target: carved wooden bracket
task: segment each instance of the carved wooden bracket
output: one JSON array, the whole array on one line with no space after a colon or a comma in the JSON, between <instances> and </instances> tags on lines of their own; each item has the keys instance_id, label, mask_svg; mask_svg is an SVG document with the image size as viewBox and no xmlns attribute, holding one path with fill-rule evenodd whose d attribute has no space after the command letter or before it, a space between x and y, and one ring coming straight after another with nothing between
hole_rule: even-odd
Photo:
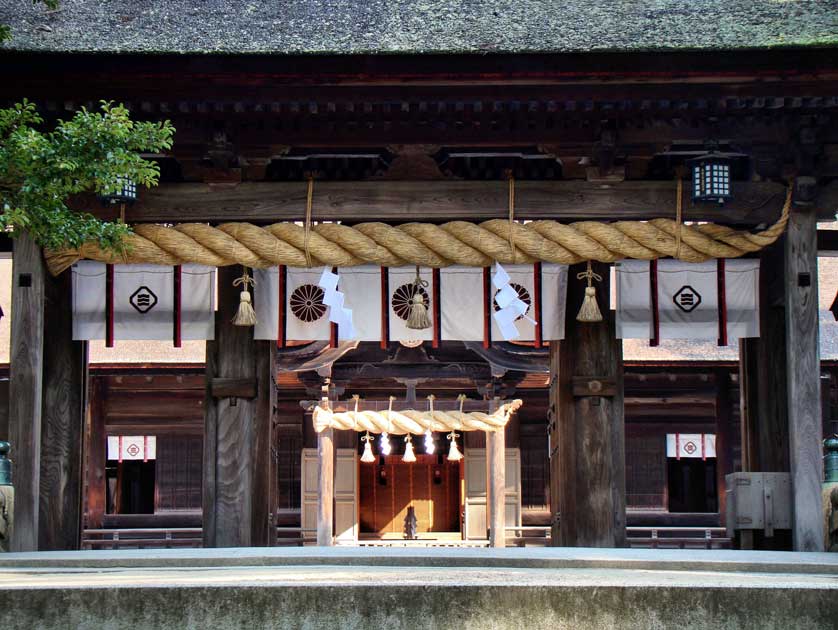
<instances>
[{"instance_id":1,"label":"carved wooden bracket","mask_svg":"<svg viewBox=\"0 0 838 630\"><path fill-rule=\"evenodd\" d=\"M612 377L583 377L577 376L572 378L572 384L573 396L578 397L583 397L598 396L611 397L617 395L616 380Z\"/></svg>"},{"instance_id":2,"label":"carved wooden bracket","mask_svg":"<svg viewBox=\"0 0 838 630\"><path fill-rule=\"evenodd\" d=\"M213 378L210 383L210 392L212 397L217 398L239 398L252 399L257 397L257 383L255 379L239 378Z\"/></svg>"}]
</instances>

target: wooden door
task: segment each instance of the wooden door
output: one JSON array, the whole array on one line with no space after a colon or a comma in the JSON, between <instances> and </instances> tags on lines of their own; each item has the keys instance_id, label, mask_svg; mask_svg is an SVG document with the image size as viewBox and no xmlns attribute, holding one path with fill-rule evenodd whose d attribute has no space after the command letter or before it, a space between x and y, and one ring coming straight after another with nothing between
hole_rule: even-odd
<instances>
[{"instance_id":1,"label":"wooden door","mask_svg":"<svg viewBox=\"0 0 838 630\"><path fill-rule=\"evenodd\" d=\"M336 452L334 495L335 504L334 508L335 542L340 543L350 543L357 542L358 536L358 516L357 493L358 481L357 475L358 467L358 458L356 449L344 449L338 448Z\"/></svg>"},{"instance_id":2,"label":"wooden door","mask_svg":"<svg viewBox=\"0 0 838 630\"><path fill-rule=\"evenodd\" d=\"M467 448L464 456L465 466L465 539L487 540L488 534L487 481L486 450L481 448ZM505 519L507 527L521 526L521 495L520 450L516 448L505 449Z\"/></svg>"},{"instance_id":3,"label":"wooden door","mask_svg":"<svg viewBox=\"0 0 838 630\"><path fill-rule=\"evenodd\" d=\"M317 448L307 448L302 451L301 465L302 469L301 474L301 527L303 540L315 537L317 527L318 501L319 491L319 473Z\"/></svg>"},{"instance_id":4,"label":"wooden door","mask_svg":"<svg viewBox=\"0 0 838 630\"><path fill-rule=\"evenodd\" d=\"M398 454L387 458L385 464L361 464L359 498L360 525L362 533L391 537L399 537L403 534L404 520L409 507L413 507L418 522L417 531L423 537L433 538L433 533L458 532L460 528L460 486L459 463L445 460L440 463L436 455L416 454L417 462L405 463Z\"/></svg>"}]
</instances>

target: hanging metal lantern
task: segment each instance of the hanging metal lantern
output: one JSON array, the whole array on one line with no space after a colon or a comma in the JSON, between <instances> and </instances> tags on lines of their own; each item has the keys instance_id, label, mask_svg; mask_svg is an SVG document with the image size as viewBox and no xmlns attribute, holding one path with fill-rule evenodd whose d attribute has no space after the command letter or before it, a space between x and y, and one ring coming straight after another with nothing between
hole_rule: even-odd
<instances>
[{"instance_id":1,"label":"hanging metal lantern","mask_svg":"<svg viewBox=\"0 0 838 630\"><path fill-rule=\"evenodd\" d=\"M116 181L117 185L114 191L106 195L100 197L104 203L114 204L133 204L137 199L137 184L127 176L117 176Z\"/></svg>"},{"instance_id":2,"label":"hanging metal lantern","mask_svg":"<svg viewBox=\"0 0 838 630\"><path fill-rule=\"evenodd\" d=\"M731 159L728 155L717 152L712 152L687 161L686 163L692 178L692 198L694 202L715 202L722 204L732 198L731 185Z\"/></svg>"}]
</instances>

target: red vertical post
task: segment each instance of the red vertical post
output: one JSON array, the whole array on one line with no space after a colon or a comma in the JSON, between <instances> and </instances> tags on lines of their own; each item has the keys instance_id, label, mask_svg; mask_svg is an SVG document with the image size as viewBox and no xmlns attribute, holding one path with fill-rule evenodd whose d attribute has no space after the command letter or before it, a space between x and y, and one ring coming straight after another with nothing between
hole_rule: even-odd
<instances>
[{"instance_id":1,"label":"red vertical post","mask_svg":"<svg viewBox=\"0 0 838 630\"><path fill-rule=\"evenodd\" d=\"M331 322L330 325L330 348L336 348L338 344L339 338L339 333L338 324ZM332 267L332 273L337 273L337 267Z\"/></svg>"},{"instance_id":2,"label":"red vertical post","mask_svg":"<svg viewBox=\"0 0 838 630\"><path fill-rule=\"evenodd\" d=\"M106 264L106 347L114 347L114 264Z\"/></svg>"},{"instance_id":3,"label":"red vertical post","mask_svg":"<svg viewBox=\"0 0 838 630\"><path fill-rule=\"evenodd\" d=\"M533 312L536 323L534 329L534 342L533 344L535 348L541 348L543 344L542 311L542 262L536 262L533 266L534 279L533 280Z\"/></svg>"},{"instance_id":4,"label":"red vertical post","mask_svg":"<svg viewBox=\"0 0 838 630\"><path fill-rule=\"evenodd\" d=\"M180 264L173 267L173 343L174 347L178 348L182 347L182 268Z\"/></svg>"},{"instance_id":5,"label":"red vertical post","mask_svg":"<svg viewBox=\"0 0 838 630\"><path fill-rule=\"evenodd\" d=\"M441 337L441 297L440 299L441 289L440 285L441 279L441 273L439 267L432 269L432 294L433 316L433 333L432 348L439 348Z\"/></svg>"},{"instance_id":6,"label":"red vertical post","mask_svg":"<svg viewBox=\"0 0 838 630\"><path fill-rule=\"evenodd\" d=\"M653 330L652 337L650 340L650 346L658 346L660 342L660 324L659 311L658 288L658 260L649 260L650 280L652 326Z\"/></svg>"},{"instance_id":7,"label":"red vertical post","mask_svg":"<svg viewBox=\"0 0 838 630\"><path fill-rule=\"evenodd\" d=\"M728 346L727 321L726 288L726 272L725 259L721 258L717 260L717 290L718 320L718 332L719 330L718 343L719 346Z\"/></svg>"},{"instance_id":8,"label":"red vertical post","mask_svg":"<svg viewBox=\"0 0 838 630\"><path fill-rule=\"evenodd\" d=\"M286 344L286 290L286 265L278 265L278 291L277 314L277 322L278 326L277 333L277 348L284 348Z\"/></svg>"},{"instance_id":9,"label":"red vertical post","mask_svg":"<svg viewBox=\"0 0 838 630\"><path fill-rule=\"evenodd\" d=\"M381 333L380 348L386 350L390 342L389 335L389 272L387 267L382 266L380 269L380 278L381 298L380 302L381 320Z\"/></svg>"},{"instance_id":10,"label":"red vertical post","mask_svg":"<svg viewBox=\"0 0 838 630\"><path fill-rule=\"evenodd\" d=\"M485 349L491 347L491 320L492 304L491 275L491 267L483 267L483 274L484 308L484 326L483 345Z\"/></svg>"}]
</instances>

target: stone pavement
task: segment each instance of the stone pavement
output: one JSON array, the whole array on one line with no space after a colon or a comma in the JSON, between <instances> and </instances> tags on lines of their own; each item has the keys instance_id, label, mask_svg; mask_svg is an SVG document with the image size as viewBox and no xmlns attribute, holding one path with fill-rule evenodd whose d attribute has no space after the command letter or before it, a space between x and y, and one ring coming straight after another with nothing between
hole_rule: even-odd
<instances>
[{"instance_id":1,"label":"stone pavement","mask_svg":"<svg viewBox=\"0 0 838 630\"><path fill-rule=\"evenodd\" d=\"M285 549L155 550L67 552L0 555L0 606L4 627L13 628L453 628L461 629L542 628L760 628L838 628L838 554L802 554L775 552L569 549L450 549L310 548Z\"/></svg>"}]
</instances>

